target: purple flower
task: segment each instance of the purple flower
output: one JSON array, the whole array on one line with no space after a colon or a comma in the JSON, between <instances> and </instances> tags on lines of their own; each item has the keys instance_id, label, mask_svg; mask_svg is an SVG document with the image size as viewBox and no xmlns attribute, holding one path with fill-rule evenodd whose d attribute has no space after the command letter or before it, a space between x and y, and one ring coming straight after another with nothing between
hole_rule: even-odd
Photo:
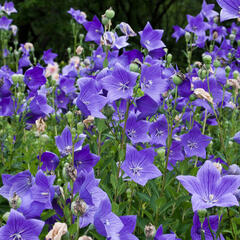
<instances>
[{"instance_id":1,"label":"purple flower","mask_svg":"<svg viewBox=\"0 0 240 240\"><path fill-rule=\"evenodd\" d=\"M205 31L208 29L208 25L205 23L203 18L201 14L200 14L195 17L191 16L192 15L187 15L188 23L188 24L185 29L187 31L195 33L198 36L203 36L205 35Z\"/></svg>"},{"instance_id":2,"label":"purple flower","mask_svg":"<svg viewBox=\"0 0 240 240\"><path fill-rule=\"evenodd\" d=\"M161 67L159 64L154 64L156 65L150 66L150 67L146 65L142 65L141 77L140 82L142 91L153 99L154 101L158 102L160 98L160 94L164 93L167 89L168 85L168 82L166 78L163 78L161 72L162 72Z\"/></svg>"},{"instance_id":3,"label":"purple flower","mask_svg":"<svg viewBox=\"0 0 240 240\"><path fill-rule=\"evenodd\" d=\"M80 171L85 171L90 172L92 169L97 163L100 159L101 158L97 155L91 153L90 150L89 145L85 145L81 150L74 152L74 165L80 173Z\"/></svg>"},{"instance_id":4,"label":"purple flower","mask_svg":"<svg viewBox=\"0 0 240 240\"><path fill-rule=\"evenodd\" d=\"M185 30L178 26L173 26L174 32L172 35L172 37L176 38L176 43L179 39L179 38L185 34Z\"/></svg>"},{"instance_id":5,"label":"purple flower","mask_svg":"<svg viewBox=\"0 0 240 240\"><path fill-rule=\"evenodd\" d=\"M199 217L196 211L194 214L193 221L193 225L191 231L191 235L192 239L197 240L201 240L201 231L203 231L204 232L205 240L212 240L213 238L211 232L209 228L209 224L211 224L210 225L216 240L216 233L218 229L219 219L220 218L216 215L212 216L209 216L209 222L208 224L208 218L205 218L201 229L201 222L199 221ZM219 240L224 240L222 233L218 239Z\"/></svg>"},{"instance_id":6,"label":"purple flower","mask_svg":"<svg viewBox=\"0 0 240 240\"><path fill-rule=\"evenodd\" d=\"M62 156L65 156L71 153L72 153L73 142L72 141L72 135L70 129L66 126L63 131L61 135L62 136L56 136L55 138L55 142L58 148L58 149ZM74 151L77 151L82 149L82 145L85 139L86 135L82 134L81 134L77 137L79 138L77 142L75 143L74 147Z\"/></svg>"},{"instance_id":7,"label":"purple flower","mask_svg":"<svg viewBox=\"0 0 240 240\"><path fill-rule=\"evenodd\" d=\"M202 135L200 130L198 127L194 127L186 134L182 135L181 141L184 148L184 150L187 158L188 157L197 156L202 158L206 158L206 148L210 142L212 138L208 136L204 135Z\"/></svg>"},{"instance_id":8,"label":"purple flower","mask_svg":"<svg viewBox=\"0 0 240 240\"><path fill-rule=\"evenodd\" d=\"M218 3L222 9L220 13L220 17L221 21L225 21L230 19L239 18L240 16L239 10L240 4L240 0L217 0Z\"/></svg>"},{"instance_id":9,"label":"purple flower","mask_svg":"<svg viewBox=\"0 0 240 240\"><path fill-rule=\"evenodd\" d=\"M83 12L79 10L74 10L73 8L69 8L71 9L67 12L80 24L82 24L86 22L86 14Z\"/></svg>"},{"instance_id":10,"label":"purple flower","mask_svg":"<svg viewBox=\"0 0 240 240\"><path fill-rule=\"evenodd\" d=\"M2 9L9 15L12 13L16 13L17 11L14 7L14 3L12 2L5 2Z\"/></svg>"},{"instance_id":11,"label":"purple flower","mask_svg":"<svg viewBox=\"0 0 240 240\"><path fill-rule=\"evenodd\" d=\"M46 64L52 64L52 65L54 64L54 60L58 55L56 53L52 53L51 49L46 50L48 51L44 51L43 55L43 59Z\"/></svg>"},{"instance_id":12,"label":"purple flower","mask_svg":"<svg viewBox=\"0 0 240 240\"><path fill-rule=\"evenodd\" d=\"M11 209L9 217L6 225L0 228L0 239L5 239L5 240L9 239L14 240L24 239L25 240L38 240L41 232L44 225L44 222L40 220L34 219L26 219L22 214L17 211L13 209Z\"/></svg>"},{"instance_id":13,"label":"purple flower","mask_svg":"<svg viewBox=\"0 0 240 240\"><path fill-rule=\"evenodd\" d=\"M0 29L8 30L9 28L9 26L13 20L11 19L9 19L5 16L4 16L0 18Z\"/></svg>"},{"instance_id":14,"label":"purple flower","mask_svg":"<svg viewBox=\"0 0 240 240\"><path fill-rule=\"evenodd\" d=\"M147 49L149 51L150 51L161 48L165 47L165 45L161 40L163 34L163 30L153 30L153 29L150 23L148 22L142 32L141 30L139 33L141 39L140 41L141 45Z\"/></svg>"},{"instance_id":15,"label":"purple flower","mask_svg":"<svg viewBox=\"0 0 240 240\"><path fill-rule=\"evenodd\" d=\"M26 71L24 77L24 81L29 88L33 91L37 91L38 90L40 86L44 85L46 83L46 79L44 75L44 68L37 66L32 68L31 68Z\"/></svg>"},{"instance_id":16,"label":"purple flower","mask_svg":"<svg viewBox=\"0 0 240 240\"><path fill-rule=\"evenodd\" d=\"M119 27L122 33L126 35L125 36L129 37L133 37L137 35L133 30L129 24L124 22L121 22L119 25Z\"/></svg>"},{"instance_id":17,"label":"purple flower","mask_svg":"<svg viewBox=\"0 0 240 240\"><path fill-rule=\"evenodd\" d=\"M83 23L83 25L88 32L87 33L85 39L85 41L93 41L99 45L100 43L101 38L103 33L104 33L104 29L101 23L97 17L95 16L94 16L92 21L90 21Z\"/></svg>"},{"instance_id":18,"label":"purple flower","mask_svg":"<svg viewBox=\"0 0 240 240\"><path fill-rule=\"evenodd\" d=\"M157 120L156 122L151 123L150 127L149 128L149 132L151 139L150 143L153 144L160 144L166 146L166 140L168 136L168 125L167 120L165 116L166 115L161 115Z\"/></svg>"},{"instance_id":19,"label":"purple flower","mask_svg":"<svg viewBox=\"0 0 240 240\"><path fill-rule=\"evenodd\" d=\"M240 131L236 133L232 139L237 143L240 144Z\"/></svg>"},{"instance_id":20,"label":"purple flower","mask_svg":"<svg viewBox=\"0 0 240 240\"><path fill-rule=\"evenodd\" d=\"M14 114L14 103L11 96L7 97L0 97L0 116L10 116Z\"/></svg>"},{"instance_id":21,"label":"purple flower","mask_svg":"<svg viewBox=\"0 0 240 240\"><path fill-rule=\"evenodd\" d=\"M148 135L147 134L149 128L149 124L147 121L141 120L137 121L137 118L135 114L130 114L129 118L127 119L126 126L126 134L129 138L133 144L140 142L144 143L149 141L150 139Z\"/></svg>"},{"instance_id":22,"label":"purple flower","mask_svg":"<svg viewBox=\"0 0 240 240\"><path fill-rule=\"evenodd\" d=\"M127 145L126 154L126 158L124 162L122 164L121 169L124 170L127 175L135 182L143 186L147 183L148 180L156 178L161 176L162 175L158 168L153 164L156 154L153 149L153 148L144 149L140 151L138 151L133 147L131 145Z\"/></svg>"},{"instance_id":23,"label":"purple flower","mask_svg":"<svg viewBox=\"0 0 240 240\"><path fill-rule=\"evenodd\" d=\"M111 208L111 204L109 199L107 198L105 198L101 203L99 207L97 212L94 217L94 225L98 233L106 237L114 239L119 239L113 237L117 237L119 232L121 231L124 226L120 218L112 212Z\"/></svg>"},{"instance_id":24,"label":"purple flower","mask_svg":"<svg viewBox=\"0 0 240 240\"><path fill-rule=\"evenodd\" d=\"M75 80L72 78L67 77L69 76L62 76L60 77L59 86L63 92L67 95L67 94L74 93L76 90L75 85L74 87L75 83Z\"/></svg>"},{"instance_id":25,"label":"purple flower","mask_svg":"<svg viewBox=\"0 0 240 240\"><path fill-rule=\"evenodd\" d=\"M215 5L213 4L207 4L205 0L204 0L202 6L201 14L204 16L210 21L210 19L211 19L219 15L218 12L214 11L213 9Z\"/></svg>"},{"instance_id":26,"label":"purple flower","mask_svg":"<svg viewBox=\"0 0 240 240\"><path fill-rule=\"evenodd\" d=\"M42 170L45 171L54 171L57 167L59 163L59 159L57 155L51 152L44 152L41 156L41 162L43 162L42 166L41 167Z\"/></svg>"},{"instance_id":27,"label":"purple flower","mask_svg":"<svg viewBox=\"0 0 240 240\"><path fill-rule=\"evenodd\" d=\"M105 118L105 116L101 113L101 109L105 106L107 102L107 98L100 95L98 93L95 80L90 78L80 78L79 84L80 92L80 93L76 101L76 106L80 109L84 116L89 116L89 115L100 118Z\"/></svg>"},{"instance_id":28,"label":"purple flower","mask_svg":"<svg viewBox=\"0 0 240 240\"><path fill-rule=\"evenodd\" d=\"M13 195L15 192L18 196L22 197L26 195L30 190L31 186L32 188L33 181L33 177L28 169L15 175L2 174L2 179L3 185L0 189L0 195L9 200Z\"/></svg>"},{"instance_id":29,"label":"purple flower","mask_svg":"<svg viewBox=\"0 0 240 240\"><path fill-rule=\"evenodd\" d=\"M107 94L108 99L112 102L116 100L121 98L123 99L127 99L132 96L133 92L133 89L135 85L138 74L133 72L131 72L118 63L117 63L112 73L112 75L108 76L105 77L101 80L104 88L108 91L108 96Z\"/></svg>"},{"instance_id":30,"label":"purple flower","mask_svg":"<svg viewBox=\"0 0 240 240\"><path fill-rule=\"evenodd\" d=\"M169 234L163 234L163 228L161 224L159 227L160 228L158 228L154 238L154 240L179 240L176 238L176 234L173 233Z\"/></svg>"},{"instance_id":31,"label":"purple flower","mask_svg":"<svg viewBox=\"0 0 240 240\"><path fill-rule=\"evenodd\" d=\"M202 209L210 208L214 206L225 207L230 207L235 205L238 206L239 204L236 198L233 193L239 188L240 184L240 176L231 175L223 176L222 178L220 173L211 161L207 160L197 173L197 177L191 176L184 176L182 175L177 177L177 178L188 192L192 194L192 205L193 211L196 211Z\"/></svg>"}]
</instances>

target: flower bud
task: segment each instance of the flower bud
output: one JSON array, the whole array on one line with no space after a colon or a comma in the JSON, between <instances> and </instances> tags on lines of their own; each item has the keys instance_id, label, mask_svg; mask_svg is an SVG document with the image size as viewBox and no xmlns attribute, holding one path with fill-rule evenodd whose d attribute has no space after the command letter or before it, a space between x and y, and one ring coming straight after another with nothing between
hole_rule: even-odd
<instances>
[{"instance_id":1,"label":"flower bud","mask_svg":"<svg viewBox=\"0 0 240 240\"><path fill-rule=\"evenodd\" d=\"M172 59L172 54L168 54L167 57L167 62L170 63L171 63Z\"/></svg>"},{"instance_id":2,"label":"flower bud","mask_svg":"<svg viewBox=\"0 0 240 240\"><path fill-rule=\"evenodd\" d=\"M82 122L78 122L77 127L77 133L79 134L83 133L84 128L84 124Z\"/></svg>"},{"instance_id":3,"label":"flower bud","mask_svg":"<svg viewBox=\"0 0 240 240\"><path fill-rule=\"evenodd\" d=\"M68 48L67 49L68 54L71 54L71 48L70 47Z\"/></svg>"},{"instance_id":4,"label":"flower bud","mask_svg":"<svg viewBox=\"0 0 240 240\"><path fill-rule=\"evenodd\" d=\"M207 210L205 209L201 209L199 210L198 211L199 221L200 221L202 225L204 221L207 214Z\"/></svg>"},{"instance_id":5,"label":"flower bud","mask_svg":"<svg viewBox=\"0 0 240 240\"><path fill-rule=\"evenodd\" d=\"M109 24L109 19L104 15L102 15L102 24L105 26Z\"/></svg>"},{"instance_id":6,"label":"flower bud","mask_svg":"<svg viewBox=\"0 0 240 240\"><path fill-rule=\"evenodd\" d=\"M239 75L239 73L236 69L233 73L233 75L234 79L238 79Z\"/></svg>"},{"instance_id":7,"label":"flower bud","mask_svg":"<svg viewBox=\"0 0 240 240\"><path fill-rule=\"evenodd\" d=\"M43 134L41 136L40 134L40 139L41 143L43 143L44 146L49 140L50 139L48 135L47 134Z\"/></svg>"},{"instance_id":8,"label":"flower bud","mask_svg":"<svg viewBox=\"0 0 240 240\"><path fill-rule=\"evenodd\" d=\"M178 85L182 84L183 80L177 75L175 75L172 77L174 84L178 86Z\"/></svg>"},{"instance_id":9,"label":"flower bud","mask_svg":"<svg viewBox=\"0 0 240 240\"><path fill-rule=\"evenodd\" d=\"M13 74L12 77L12 79L15 85L18 83L22 83L23 81L24 75L20 74Z\"/></svg>"},{"instance_id":10,"label":"flower bud","mask_svg":"<svg viewBox=\"0 0 240 240\"><path fill-rule=\"evenodd\" d=\"M215 59L213 64L215 68L217 68L221 66L221 62L220 61L216 59L216 61Z\"/></svg>"},{"instance_id":11,"label":"flower bud","mask_svg":"<svg viewBox=\"0 0 240 240\"><path fill-rule=\"evenodd\" d=\"M5 215L2 216L2 218L6 223L9 217L10 213L11 212L7 212L3 214Z\"/></svg>"},{"instance_id":12,"label":"flower bud","mask_svg":"<svg viewBox=\"0 0 240 240\"><path fill-rule=\"evenodd\" d=\"M235 34L230 34L229 37L230 40L233 41L235 40L236 36Z\"/></svg>"},{"instance_id":13,"label":"flower bud","mask_svg":"<svg viewBox=\"0 0 240 240\"><path fill-rule=\"evenodd\" d=\"M73 121L73 113L70 111L69 110L66 114L67 119L69 124L71 125Z\"/></svg>"},{"instance_id":14,"label":"flower bud","mask_svg":"<svg viewBox=\"0 0 240 240\"><path fill-rule=\"evenodd\" d=\"M227 55L227 56L230 60L232 58L232 54L229 52Z\"/></svg>"},{"instance_id":15,"label":"flower bud","mask_svg":"<svg viewBox=\"0 0 240 240\"><path fill-rule=\"evenodd\" d=\"M111 7L107 10L106 10L105 14L108 19L110 19L114 18L115 14L115 12Z\"/></svg>"},{"instance_id":16,"label":"flower bud","mask_svg":"<svg viewBox=\"0 0 240 240\"><path fill-rule=\"evenodd\" d=\"M185 38L186 42L189 42L191 38L191 34L188 32L185 33Z\"/></svg>"},{"instance_id":17,"label":"flower bud","mask_svg":"<svg viewBox=\"0 0 240 240\"><path fill-rule=\"evenodd\" d=\"M146 225L144 229L144 233L147 239L150 239L154 237L156 233L156 230L155 226L150 223L151 224Z\"/></svg>"},{"instance_id":18,"label":"flower bud","mask_svg":"<svg viewBox=\"0 0 240 240\"><path fill-rule=\"evenodd\" d=\"M131 63L129 67L130 69L130 71L135 72L137 72L137 74L140 70L138 64L135 63Z\"/></svg>"},{"instance_id":19,"label":"flower bud","mask_svg":"<svg viewBox=\"0 0 240 240\"><path fill-rule=\"evenodd\" d=\"M227 66L225 69L226 74L227 73L230 73L231 69L230 66Z\"/></svg>"},{"instance_id":20,"label":"flower bud","mask_svg":"<svg viewBox=\"0 0 240 240\"><path fill-rule=\"evenodd\" d=\"M204 63L207 64L211 64L212 62L212 57L209 55L204 55L202 58Z\"/></svg>"}]
</instances>

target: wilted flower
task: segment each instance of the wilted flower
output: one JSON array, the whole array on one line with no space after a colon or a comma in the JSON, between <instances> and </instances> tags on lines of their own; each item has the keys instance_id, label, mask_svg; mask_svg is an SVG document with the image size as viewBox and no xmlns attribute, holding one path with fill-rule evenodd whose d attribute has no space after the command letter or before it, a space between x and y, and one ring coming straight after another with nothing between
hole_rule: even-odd
<instances>
[{"instance_id":1,"label":"wilted flower","mask_svg":"<svg viewBox=\"0 0 240 240\"><path fill-rule=\"evenodd\" d=\"M78 240L92 240L92 238L88 236L81 236L81 238L80 236Z\"/></svg>"},{"instance_id":2,"label":"wilted flower","mask_svg":"<svg viewBox=\"0 0 240 240\"><path fill-rule=\"evenodd\" d=\"M88 129L90 125L94 122L94 117L90 115L84 120L83 119L83 123L87 129Z\"/></svg>"},{"instance_id":3,"label":"wilted flower","mask_svg":"<svg viewBox=\"0 0 240 240\"><path fill-rule=\"evenodd\" d=\"M47 234L46 239L47 240L61 240L61 237L65 234L66 234L68 230L67 228L67 224L65 223L56 222L54 225L52 230Z\"/></svg>"},{"instance_id":4,"label":"wilted flower","mask_svg":"<svg viewBox=\"0 0 240 240\"><path fill-rule=\"evenodd\" d=\"M46 126L46 124L43 118L39 118L39 119L35 121L36 127L38 134L45 132Z\"/></svg>"},{"instance_id":5,"label":"wilted flower","mask_svg":"<svg viewBox=\"0 0 240 240\"><path fill-rule=\"evenodd\" d=\"M82 46L78 46L76 49L76 51L77 55L81 55L81 54L83 51L84 50Z\"/></svg>"},{"instance_id":6,"label":"wilted flower","mask_svg":"<svg viewBox=\"0 0 240 240\"><path fill-rule=\"evenodd\" d=\"M146 238L153 238L154 237L156 233L156 229L155 226L150 223L151 224L146 225L144 229L144 231Z\"/></svg>"},{"instance_id":7,"label":"wilted flower","mask_svg":"<svg viewBox=\"0 0 240 240\"><path fill-rule=\"evenodd\" d=\"M203 99L211 103L212 105L213 103L213 99L209 93L207 92L202 88L196 88L195 90L194 88L194 93L198 98Z\"/></svg>"},{"instance_id":8,"label":"wilted flower","mask_svg":"<svg viewBox=\"0 0 240 240\"><path fill-rule=\"evenodd\" d=\"M119 25L119 27L122 33L124 34L128 37L133 37L137 35L133 30L129 24L124 22L121 22Z\"/></svg>"}]
</instances>

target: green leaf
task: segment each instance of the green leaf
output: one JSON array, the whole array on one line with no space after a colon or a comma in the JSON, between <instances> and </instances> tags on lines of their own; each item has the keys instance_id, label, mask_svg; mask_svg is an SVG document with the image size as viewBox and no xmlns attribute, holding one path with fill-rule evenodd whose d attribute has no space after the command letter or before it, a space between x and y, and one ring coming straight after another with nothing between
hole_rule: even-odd
<instances>
[{"instance_id":1,"label":"green leaf","mask_svg":"<svg viewBox=\"0 0 240 240\"><path fill-rule=\"evenodd\" d=\"M51 209L51 210L44 211L41 215L41 219L44 221L45 221L51 217L52 216L56 214L55 210Z\"/></svg>"}]
</instances>

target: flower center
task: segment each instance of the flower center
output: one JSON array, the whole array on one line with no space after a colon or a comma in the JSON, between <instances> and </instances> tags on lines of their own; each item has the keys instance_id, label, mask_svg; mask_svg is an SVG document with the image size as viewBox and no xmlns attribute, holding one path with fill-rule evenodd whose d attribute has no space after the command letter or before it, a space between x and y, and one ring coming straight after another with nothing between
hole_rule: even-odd
<instances>
[{"instance_id":1,"label":"flower center","mask_svg":"<svg viewBox=\"0 0 240 240\"><path fill-rule=\"evenodd\" d=\"M120 88L118 89L124 92L129 88L128 85L129 82L124 83L120 82L119 84Z\"/></svg>"},{"instance_id":2,"label":"flower center","mask_svg":"<svg viewBox=\"0 0 240 240\"><path fill-rule=\"evenodd\" d=\"M214 200L215 196L212 194L211 193L208 197L208 199L204 199L206 198L202 199L207 203L213 204L217 202L219 200L215 199Z\"/></svg>"},{"instance_id":3,"label":"flower center","mask_svg":"<svg viewBox=\"0 0 240 240\"><path fill-rule=\"evenodd\" d=\"M106 218L105 225L110 226L110 221L107 219Z\"/></svg>"},{"instance_id":4,"label":"flower center","mask_svg":"<svg viewBox=\"0 0 240 240\"><path fill-rule=\"evenodd\" d=\"M155 136L158 137L162 136L164 132L162 130L156 129Z\"/></svg>"},{"instance_id":5,"label":"flower center","mask_svg":"<svg viewBox=\"0 0 240 240\"><path fill-rule=\"evenodd\" d=\"M67 153L71 153L72 151L72 146L66 146L65 149L66 154Z\"/></svg>"},{"instance_id":6,"label":"flower center","mask_svg":"<svg viewBox=\"0 0 240 240\"><path fill-rule=\"evenodd\" d=\"M131 138L135 137L136 133L137 132L133 129L129 129L127 132L128 137Z\"/></svg>"},{"instance_id":7,"label":"flower center","mask_svg":"<svg viewBox=\"0 0 240 240\"><path fill-rule=\"evenodd\" d=\"M23 240L22 235L21 237L21 233L24 231L20 231L22 232L16 233L10 236L11 239L12 237L12 240Z\"/></svg>"},{"instance_id":8,"label":"flower center","mask_svg":"<svg viewBox=\"0 0 240 240\"><path fill-rule=\"evenodd\" d=\"M134 175L140 176L140 172L143 168L139 166L135 166L137 167L131 167L129 168L132 172Z\"/></svg>"},{"instance_id":9,"label":"flower center","mask_svg":"<svg viewBox=\"0 0 240 240\"><path fill-rule=\"evenodd\" d=\"M196 142L188 141L188 144L187 145L191 150L195 148L198 148L198 144Z\"/></svg>"},{"instance_id":10,"label":"flower center","mask_svg":"<svg viewBox=\"0 0 240 240\"><path fill-rule=\"evenodd\" d=\"M150 43L150 41L148 40L144 42L146 43L144 44L149 45Z\"/></svg>"},{"instance_id":11,"label":"flower center","mask_svg":"<svg viewBox=\"0 0 240 240\"><path fill-rule=\"evenodd\" d=\"M150 88L152 85L153 81L151 80L146 80L146 78L144 78L143 81L143 87L146 88Z\"/></svg>"}]
</instances>

